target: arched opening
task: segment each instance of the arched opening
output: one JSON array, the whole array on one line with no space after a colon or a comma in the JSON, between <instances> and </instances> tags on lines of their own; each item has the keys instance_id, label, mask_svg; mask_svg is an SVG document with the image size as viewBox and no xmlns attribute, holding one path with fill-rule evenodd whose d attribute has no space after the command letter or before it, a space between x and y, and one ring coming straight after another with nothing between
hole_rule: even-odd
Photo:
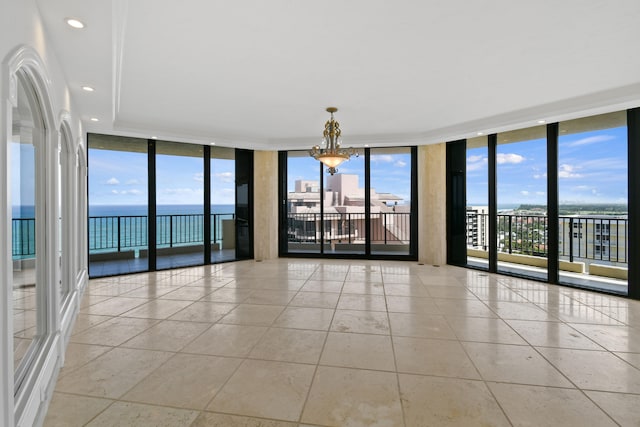
<instances>
[{"instance_id":1,"label":"arched opening","mask_svg":"<svg viewBox=\"0 0 640 427\"><path fill-rule=\"evenodd\" d=\"M32 79L26 70L21 69L16 72L17 89L16 94L16 102L12 110L12 131L9 143L10 161L10 185L12 222L11 226L13 271L12 278L13 305L14 379L15 391L19 389L37 355L48 327L47 317L49 304L46 286L45 234L46 230L44 205L46 164L45 153L45 143L46 129L42 106Z\"/></svg>"}]
</instances>

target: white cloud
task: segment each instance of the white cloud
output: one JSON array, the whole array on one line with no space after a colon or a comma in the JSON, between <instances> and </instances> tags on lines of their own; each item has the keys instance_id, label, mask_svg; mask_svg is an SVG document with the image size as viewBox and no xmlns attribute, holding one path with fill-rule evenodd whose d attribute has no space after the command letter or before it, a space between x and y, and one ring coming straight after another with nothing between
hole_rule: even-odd
<instances>
[{"instance_id":1,"label":"white cloud","mask_svg":"<svg viewBox=\"0 0 640 427\"><path fill-rule=\"evenodd\" d=\"M223 172L219 173L214 173L214 177L223 182L230 183L234 182L235 176L236 175L232 172Z\"/></svg>"},{"instance_id":2,"label":"white cloud","mask_svg":"<svg viewBox=\"0 0 640 427\"><path fill-rule=\"evenodd\" d=\"M562 164L559 166L558 177L561 178L578 178L582 177L582 175L575 172L575 168L571 165L567 164Z\"/></svg>"},{"instance_id":3,"label":"white cloud","mask_svg":"<svg viewBox=\"0 0 640 427\"><path fill-rule=\"evenodd\" d=\"M469 172L483 169L487 165L488 161L488 158L483 156L477 155L473 155L475 156L469 156L467 159L467 171L470 171Z\"/></svg>"},{"instance_id":4,"label":"white cloud","mask_svg":"<svg viewBox=\"0 0 640 427\"><path fill-rule=\"evenodd\" d=\"M116 185L120 184L120 181L114 177L113 177L106 181L106 184L111 185Z\"/></svg>"},{"instance_id":5,"label":"white cloud","mask_svg":"<svg viewBox=\"0 0 640 427\"><path fill-rule=\"evenodd\" d=\"M204 173L197 173L193 174L193 180L197 182L204 182Z\"/></svg>"},{"instance_id":6,"label":"white cloud","mask_svg":"<svg viewBox=\"0 0 640 427\"><path fill-rule=\"evenodd\" d=\"M544 196L546 193L542 191L538 191L537 190L536 195L540 196Z\"/></svg>"},{"instance_id":7,"label":"white cloud","mask_svg":"<svg viewBox=\"0 0 640 427\"><path fill-rule=\"evenodd\" d=\"M618 158L612 157L607 158L599 158L591 160L582 161L580 164L584 170L593 171L606 171L610 176L612 171L626 171L627 167L628 167L626 159L619 157Z\"/></svg>"},{"instance_id":8,"label":"white cloud","mask_svg":"<svg viewBox=\"0 0 640 427\"><path fill-rule=\"evenodd\" d=\"M534 179L546 178L547 177L547 173L546 172L542 174L535 174L533 175Z\"/></svg>"},{"instance_id":9,"label":"white cloud","mask_svg":"<svg viewBox=\"0 0 640 427\"><path fill-rule=\"evenodd\" d=\"M126 182L127 185L138 185L141 183L136 179L131 179Z\"/></svg>"},{"instance_id":10,"label":"white cloud","mask_svg":"<svg viewBox=\"0 0 640 427\"><path fill-rule=\"evenodd\" d=\"M395 165L393 166L400 167L404 167L408 164L407 163L401 160L399 160L393 164Z\"/></svg>"},{"instance_id":11,"label":"white cloud","mask_svg":"<svg viewBox=\"0 0 640 427\"><path fill-rule=\"evenodd\" d=\"M519 192L521 193L519 194L526 196L530 195L529 194L529 191L524 190Z\"/></svg>"},{"instance_id":12,"label":"white cloud","mask_svg":"<svg viewBox=\"0 0 640 427\"><path fill-rule=\"evenodd\" d=\"M392 163L394 160L392 155L372 155L371 157L371 161L375 162L379 162Z\"/></svg>"},{"instance_id":13,"label":"white cloud","mask_svg":"<svg viewBox=\"0 0 640 427\"><path fill-rule=\"evenodd\" d=\"M573 147L580 146L609 141L615 139L615 137L611 135L598 135L584 138L572 142L567 145Z\"/></svg>"},{"instance_id":14,"label":"white cloud","mask_svg":"<svg viewBox=\"0 0 640 427\"><path fill-rule=\"evenodd\" d=\"M518 164L524 161L526 159L522 156L514 153L498 153L496 157L496 160L497 164Z\"/></svg>"},{"instance_id":15,"label":"white cloud","mask_svg":"<svg viewBox=\"0 0 640 427\"><path fill-rule=\"evenodd\" d=\"M137 195L141 194L141 191L136 189L126 190L120 190L120 191L113 189L115 190L111 190L111 193L117 195Z\"/></svg>"},{"instance_id":16,"label":"white cloud","mask_svg":"<svg viewBox=\"0 0 640 427\"><path fill-rule=\"evenodd\" d=\"M202 190L195 190L191 188L166 188L161 191L165 194L177 195L192 194L199 192L202 192Z\"/></svg>"},{"instance_id":17,"label":"white cloud","mask_svg":"<svg viewBox=\"0 0 640 427\"><path fill-rule=\"evenodd\" d=\"M575 186L571 188L575 191L588 191L592 190L592 187L587 185L578 185L580 186Z\"/></svg>"}]
</instances>

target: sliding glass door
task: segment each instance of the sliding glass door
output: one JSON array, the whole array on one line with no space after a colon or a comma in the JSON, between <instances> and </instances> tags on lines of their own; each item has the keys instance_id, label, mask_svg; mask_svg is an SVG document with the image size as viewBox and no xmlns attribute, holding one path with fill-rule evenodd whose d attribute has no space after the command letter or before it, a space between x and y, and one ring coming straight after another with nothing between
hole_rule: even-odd
<instances>
[{"instance_id":1,"label":"sliding glass door","mask_svg":"<svg viewBox=\"0 0 640 427\"><path fill-rule=\"evenodd\" d=\"M547 280L547 181L546 126L538 126L530 128L498 134L496 156L497 186L497 223L498 271L520 274Z\"/></svg>"},{"instance_id":2,"label":"sliding glass door","mask_svg":"<svg viewBox=\"0 0 640 427\"><path fill-rule=\"evenodd\" d=\"M88 213L89 275L93 277L122 274L145 271L149 269L148 242L148 169L147 141L143 139L93 134L88 134L89 193L88 198L89 209Z\"/></svg>"},{"instance_id":3,"label":"sliding glass door","mask_svg":"<svg viewBox=\"0 0 640 427\"><path fill-rule=\"evenodd\" d=\"M94 277L205 264L252 257L252 190L253 168L251 151L211 146L93 134L88 134L89 191L89 217L88 221L90 276ZM77 182L82 185L82 176Z\"/></svg>"},{"instance_id":4,"label":"sliding glass door","mask_svg":"<svg viewBox=\"0 0 640 427\"><path fill-rule=\"evenodd\" d=\"M321 242L321 202L320 197L321 193L319 175L321 173L318 161L310 157L307 151L289 151L287 155L286 198L287 214L286 218L287 236L287 252L292 253L320 254Z\"/></svg>"},{"instance_id":5,"label":"sliding glass door","mask_svg":"<svg viewBox=\"0 0 640 427\"><path fill-rule=\"evenodd\" d=\"M353 157L348 161L341 164L337 173L331 175L327 173L323 173L323 199L324 199L322 220L323 224L322 235L323 253L328 254L366 254L365 244L367 240L367 223L365 199L365 161L364 156Z\"/></svg>"},{"instance_id":6,"label":"sliding glass door","mask_svg":"<svg viewBox=\"0 0 640 427\"><path fill-rule=\"evenodd\" d=\"M291 151L281 154L281 202L286 209L281 210L281 239L287 241L280 246L283 255L353 257L416 258L417 252L412 245L415 240L416 228L414 224L418 203L412 195L415 189L414 149L410 147L364 149L360 154L341 164L335 174L331 175L325 172L325 168L306 151Z\"/></svg>"},{"instance_id":7,"label":"sliding glass door","mask_svg":"<svg viewBox=\"0 0 640 427\"><path fill-rule=\"evenodd\" d=\"M211 190L211 237L210 241L211 249L211 262L227 261L235 259L236 237L235 226L236 222L235 195L235 149L211 146L210 150Z\"/></svg>"},{"instance_id":8,"label":"sliding glass door","mask_svg":"<svg viewBox=\"0 0 640 427\"><path fill-rule=\"evenodd\" d=\"M488 187L488 139L486 135L466 140L466 199L465 203L466 213L466 221L467 265L487 269L488 265L489 243L489 210Z\"/></svg>"},{"instance_id":9,"label":"sliding glass door","mask_svg":"<svg viewBox=\"0 0 640 427\"><path fill-rule=\"evenodd\" d=\"M624 111L559 123L558 151L559 221L559 244L560 282L596 288L623 293L627 293L628 251L628 172L626 115Z\"/></svg>"},{"instance_id":10,"label":"sliding glass door","mask_svg":"<svg viewBox=\"0 0 640 427\"><path fill-rule=\"evenodd\" d=\"M164 269L204 264L204 178L203 147L199 145L162 141L157 141L156 146L156 246L156 269Z\"/></svg>"},{"instance_id":11,"label":"sliding glass door","mask_svg":"<svg viewBox=\"0 0 640 427\"><path fill-rule=\"evenodd\" d=\"M449 143L449 148L461 143L466 143L467 223L466 265L506 273L637 297L632 278L634 273L633 228L630 222L637 205L631 197L638 181L632 168L639 133L638 108L555 123ZM461 229L449 230L449 241ZM487 224L483 220L485 210L489 211ZM449 175L456 172L449 162ZM459 152L454 157L457 162L462 156ZM462 255L462 250L457 248L456 256Z\"/></svg>"},{"instance_id":12,"label":"sliding glass door","mask_svg":"<svg viewBox=\"0 0 640 427\"><path fill-rule=\"evenodd\" d=\"M396 148L376 148L370 150L370 219L371 241L371 253L383 255L409 255L410 251L411 231L411 149L407 147L400 147Z\"/></svg>"}]
</instances>

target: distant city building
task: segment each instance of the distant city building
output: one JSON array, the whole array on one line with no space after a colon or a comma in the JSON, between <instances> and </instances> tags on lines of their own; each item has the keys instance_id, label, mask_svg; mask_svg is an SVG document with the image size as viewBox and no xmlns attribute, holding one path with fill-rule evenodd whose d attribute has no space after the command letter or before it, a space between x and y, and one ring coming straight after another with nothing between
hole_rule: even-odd
<instances>
[{"instance_id":1,"label":"distant city building","mask_svg":"<svg viewBox=\"0 0 640 427\"><path fill-rule=\"evenodd\" d=\"M365 243L365 189L359 187L359 176L352 174L336 174L326 177L322 198L323 203L324 241L343 243ZM320 185L318 181L296 180L293 192L289 192L287 197L289 225L288 229L289 241L308 242L317 242L321 240L321 202ZM388 243L408 243L410 239L410 205L401 203L403 199L399 196L389 193L377 193L373 187L370 191L370 226L372 241Z\"/></svg>"},{"instance_id":2,"label":"distant city building","mask_svg":"<svg viewBox=\"0 0 640 427\"><path fill-rule=\"evenodd\" d=\"M559 245L561 253L568 257L571 252L575 260L585 258L599 261L607 261L614 265L627 263L627 227L628 221L626 215L615 216L607 215L591 215L587 217L576 215L559 217Z\"/></svg>"},{"instance_id":3,"label":"distant city building","mask_svg":"<svg viewBox=\"0 0 640 427\"><path fill-rule=\"evenodd\" d=\"M559 217L559 254L561 259L591 263L626 266L627 260L628 219L626 215L569 215ZM546 256L548 216L544 215L527 213L517 211L504 215L498 215L497 246L499 252L507 252L539 256ZM471 249L488 250L489 244L488 206L467 206L467 246Z\"/></svg>"},{"instance_id":4,"label":"distant city building","mask_svg":"<svg viewBox=\"0 0 640 427\"><path fill-rule=\"evenodd\" d=\"M468 206L466 210L467 214L467 246L477 249L487 250L488 246L489 225L488 222L488 206Z\"/></svg>"}]
</instances>

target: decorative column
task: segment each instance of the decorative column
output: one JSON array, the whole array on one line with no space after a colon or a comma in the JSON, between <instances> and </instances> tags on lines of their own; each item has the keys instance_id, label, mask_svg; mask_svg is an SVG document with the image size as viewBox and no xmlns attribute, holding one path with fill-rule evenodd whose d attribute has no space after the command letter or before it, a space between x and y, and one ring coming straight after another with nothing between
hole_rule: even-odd
<instances>
[{"instance_id":1,"label":"decorative column","mask_svg":"<svg viewBox=\"0 0 640 427\"><path fill-rule=\"evenodd\" d=\"M278 255L278 161L278 151L254 151L254 259L261 260L276 259Z\"/></svg>"},{"instance_id":2,"label":"decorative column","mask_svg":"<svg viewBox=\"0 0 640 427\"><path fill-rule=\"evenodd\" d=\"M418 236L418 257L419 263L434 265L441 265L446 263L447 248L446 223L446 143L438 143L440 144L424 145L418 147L418 209L419 213Z\"/></svg>"}]
</instances>

